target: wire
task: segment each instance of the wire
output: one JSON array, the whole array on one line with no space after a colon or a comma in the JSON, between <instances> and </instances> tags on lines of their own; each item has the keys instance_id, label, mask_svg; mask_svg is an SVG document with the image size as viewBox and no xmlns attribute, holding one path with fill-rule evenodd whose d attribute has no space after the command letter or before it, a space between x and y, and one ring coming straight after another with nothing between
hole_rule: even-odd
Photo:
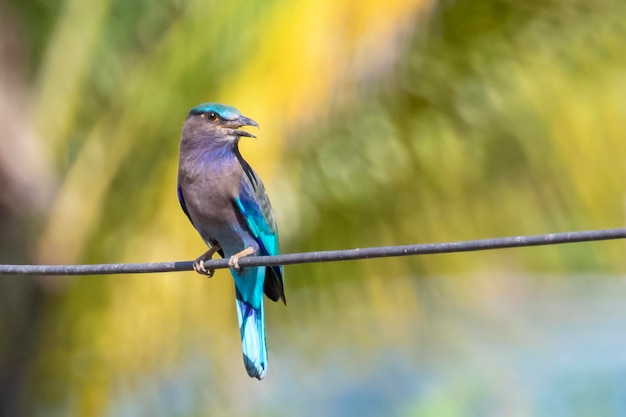
<instances>
[{"instance_id":1,"label":"wire","mask_svg":"<svg viewBox=\"0 0 626 417\"><path fill-rule=\"evenodd\" d=\"M238 263L242 267L283 265L353 260L363 259L462 252L510 248L620 239L626 239L626 228L558 233L538 235L507 237L467 241L374 247L357 249L322 251L287 254L275 256L253 256L241 258ZM59 265L0 265L0 275L94 275L168 272L193 270L193 261L115 264ZM206 269L221 269L228 268L228 259L217 259L205 262Z\"/></svg>"}]
</instances>

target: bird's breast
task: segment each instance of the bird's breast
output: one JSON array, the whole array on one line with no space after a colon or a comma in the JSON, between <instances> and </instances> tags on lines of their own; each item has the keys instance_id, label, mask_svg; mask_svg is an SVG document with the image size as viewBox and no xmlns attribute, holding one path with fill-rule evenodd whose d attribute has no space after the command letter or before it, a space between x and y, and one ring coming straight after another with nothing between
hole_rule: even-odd
<instances>
[{"instance_id":1,"label":"bird's breast","mask_svg":"<svg viewBox=\"0 0 626 417\"><path fill-rule=\"evenodd\" d=\"M234 204L235 199L239 192L242 174L236 170L223 167L221 169L209 168L198 170L189 170L181 169L179 173L179 180L187 208L194 224L202 224L208 227L231 223L237 220Z\"/></svg>"}]
</instances>

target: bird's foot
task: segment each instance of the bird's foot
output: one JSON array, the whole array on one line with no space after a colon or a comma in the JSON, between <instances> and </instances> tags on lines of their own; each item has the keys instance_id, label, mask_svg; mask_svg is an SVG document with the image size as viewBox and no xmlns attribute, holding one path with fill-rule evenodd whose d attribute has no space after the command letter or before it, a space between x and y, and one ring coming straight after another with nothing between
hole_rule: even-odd
<instances>
[{"instance_id":1,"label":"bird's foot","mask_svg":"<svg viewBox=\"0 0 626 417\"><path fill-rule=\"evenodd\" d=\"M204 264L205 260L203 259L198 259L200 260L195 260L193 263L193 269L198 273L202 275L206 275L209 279L210 278L214 275L215 270L213 269L207 269L205 265Z\"/></svg>"},{"instance_id":2,"label":"bird's foot","mask_svg":"<svg viewBox=\"0 0 626 417\"><path fill-rule=\"evenodd\" d=\"M193 269L198 273L202 275L206 275L209 279L213 276L215 271L212 269L207 269L204 263L212 258L213 254L220 250L219 246L216 245L211 247L202 255L193 261Z\"/></svg>"},{"instance_id":3,"label":"bird's foot","mask_svg":"<svg viewBox=\"0 0 626 417\"><path fill-rule=\"evenodd\" d=\"M237 272L241 272L241 267L240 267L238 262L241 257L243 257L251 255L255 253L254 249L251 247L249 247L230 257L229 261L228 262L229 267L236 270Z\"/></svg>"}]
</instances>

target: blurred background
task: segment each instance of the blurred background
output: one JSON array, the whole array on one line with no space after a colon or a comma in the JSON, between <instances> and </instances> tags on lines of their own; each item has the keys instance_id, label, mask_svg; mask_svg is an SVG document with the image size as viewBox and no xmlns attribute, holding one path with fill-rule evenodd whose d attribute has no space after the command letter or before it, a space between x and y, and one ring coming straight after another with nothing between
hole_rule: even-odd
<instances>
[{"instance_id":1,"label":"blurred background","mask_svg":"<svg viewBox=\"0 0 626 417\"><path fill-rule=\"evenodd\" d=\"M623 226L626 182L626 3L620 0L360 0L246 1L0 0L0 263L80 263L147 262L195 259L206 248L179 208L175 188L180 129L190 107L210 100L232 105L261 124L257 140L242 140L242 152L264 179L278 220L284 252L462 240ZM0 414L10 416L540 416L626 416L626 267L623 241L286 267L287 306L266 303L270 371L263 382L249 379L244 370L230 274L220 270L211 281L192 273L85 277L0 277Z\"/></svg>"}]
</instances>

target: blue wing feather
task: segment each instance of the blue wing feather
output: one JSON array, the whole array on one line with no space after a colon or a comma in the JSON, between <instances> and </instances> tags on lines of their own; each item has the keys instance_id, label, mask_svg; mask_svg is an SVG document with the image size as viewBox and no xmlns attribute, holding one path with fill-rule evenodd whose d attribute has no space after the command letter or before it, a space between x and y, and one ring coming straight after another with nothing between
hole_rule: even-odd
<instances>
[{"instance_id":1,"label":"blue wing feather","mask_svg":"<svg viewBox=\"0 0 626 417\"><path fill-rule=\"evenodd\" d=\"M249 174L243 177L239 195L235 200L236 206L245 220L250 232L260 247L260 255L266 255L273 256L279 254L279 243L278 232L269 201L262 184L252 169L251 171L254 182L249 179ZM268 297L274 301L281 299L286 303L284 294L284 290L281 266L272 266L266 268L266 277L264 285L264 291Z\"/></svg>"},{"instance_id":2,"label":"blue wing feather","mask_svg":"<svg viewBox=\"0 0 626 417\"><path fill-rule=\"evenodd\" d=\"M270 256L278 254L278 236L276 232L271 230L266 220L263 216L256 203L252 200L242 197L236 199L237 206L245 219L247 225L255 239L261 248L261 255L268 255Z\"/></svg>"}]
</instances>

